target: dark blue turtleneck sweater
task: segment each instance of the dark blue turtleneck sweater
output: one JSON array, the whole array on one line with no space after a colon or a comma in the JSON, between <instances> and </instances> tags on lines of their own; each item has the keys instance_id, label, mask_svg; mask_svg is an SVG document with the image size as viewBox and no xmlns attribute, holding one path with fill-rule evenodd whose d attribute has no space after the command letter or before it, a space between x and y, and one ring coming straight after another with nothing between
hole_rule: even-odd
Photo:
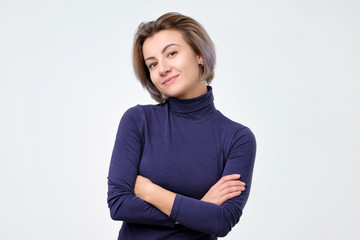
<instances>
[{"instance_id":1,"label":"dark blue turtleneck sweater","mask_svg":"<svg viewBox=\"0 0 360 240\"><path fill-rule=\"evenodd\" d=\"M111 216L114 220L123 220L118 239L124 240L181 239L217 239L217 236L225 236L238 221L249 195L254 164L256 145L254 136L248 128L227 118L214 108L212 88L208 86L208 92L196 98L184 100L169 98L164 104L152 105L138 105L126 111L120 122L110 165L108 180L108 200ZM137 175L141 175L148 178L154 183L177 194L170 216L165 215L161 211L134 195L134 186ZM242 175L240 180L246 183L246 190L239 196L225 202L220 206L200 200L210 188L223 176L235 173ZM180 223L175 225L176 221Z\"/></svg>"}]
</instances>

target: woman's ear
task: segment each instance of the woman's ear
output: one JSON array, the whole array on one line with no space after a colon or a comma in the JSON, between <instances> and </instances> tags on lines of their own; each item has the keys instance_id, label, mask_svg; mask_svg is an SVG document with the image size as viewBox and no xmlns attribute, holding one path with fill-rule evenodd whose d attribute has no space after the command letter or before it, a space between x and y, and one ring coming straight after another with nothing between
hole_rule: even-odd
<instances>
[{"instance_id":1,"label":"woman's ear","mask_svg":"<svg viewBox=\"0 0 360 240\"><path fill-rule=\"evenodd\" d=\"M203 57L199 55L197 55L197 60L199 64L203 64Z\"/></svg>"}]
</instances>

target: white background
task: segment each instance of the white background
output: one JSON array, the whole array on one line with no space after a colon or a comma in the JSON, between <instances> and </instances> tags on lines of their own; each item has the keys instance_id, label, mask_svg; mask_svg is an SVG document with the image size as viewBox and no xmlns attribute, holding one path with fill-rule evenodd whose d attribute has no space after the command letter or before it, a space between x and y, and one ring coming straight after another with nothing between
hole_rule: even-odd
<instances>
[{"instance_id":1,"label":"white background","mask_svg":"<svg viewBox=\"0 0 360 240\"><path fill-rule=\"evenodd\" d=\"M358 239L360 235L359 187L360 107L360 1L343 0L201 1L134 1L36 0L30 1L0 0L0 161L0 239L116 239L121 223L111 220L106 201L108 168L118 123L125 110L137 104L155 103L141 87L134 77L130 56L134 31L140 22L154 20L165 12L174 11L193 17L203 25L215 43L218 57L215 79L213 83L216 107L226 116L251 128L257 137L258 148L251 195L239 224L230 232L226 239L275 240L320 239Z\"/></svg>"}]
</instances>

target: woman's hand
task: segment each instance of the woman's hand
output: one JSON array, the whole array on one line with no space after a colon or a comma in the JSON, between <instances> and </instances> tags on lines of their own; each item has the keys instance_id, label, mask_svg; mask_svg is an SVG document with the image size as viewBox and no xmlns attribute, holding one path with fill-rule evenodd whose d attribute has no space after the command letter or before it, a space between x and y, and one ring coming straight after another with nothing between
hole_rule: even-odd
<instances>
[{"instance_id":1,"label":"woman's hand","mask_svg":"<svg viewBox=\"0 0 360 240\"><path fill-rule=\"evenodd\" d=\"M135 195L145 201L147 200L147 195L148 197L151 193L151 191L154 186L154 184L149 179L144 177L140 175L138 175L135 182L134 191Z\"/></svg>"},{"instance_id":2,"label":"woman's hand","mask_svg":"<svg viewBox=\"0 0 360 240\"><path fill-rule=\"evenodd\" d=\"M239 180L241 175L237 174L230 174L232 175L227 175L222 177L216 184L214 184L204 196L201 200L203 201L210 202L215 204L220 205L226 201L235 197L240 196L241 192L245 190L245 183L244 183Z\"/></svg>"}]
</instances>

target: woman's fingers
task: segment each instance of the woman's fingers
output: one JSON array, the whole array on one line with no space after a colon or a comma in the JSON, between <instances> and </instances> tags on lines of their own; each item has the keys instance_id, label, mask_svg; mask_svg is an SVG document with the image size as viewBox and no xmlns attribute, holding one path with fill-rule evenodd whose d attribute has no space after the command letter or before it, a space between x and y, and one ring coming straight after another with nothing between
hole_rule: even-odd
<instances>
[{"instance_id":1,"label":"woman's fingers","mask_svg":"<svg viewBox=\"0 0 360 240\"><path fill-rule=\"evenodd\" d=\"M221 191L227 188L232 187L245 187L245 183L240 181L241 180L230 180L226 181L223 181L216 186L219 190L220 191Z\"/></svg>"},{"instance_id":2,"label":"woman's fingers","mask_svg":"<svg viewBox=\"0 0 360 240\"><path fill-rule=\"evenodd\" d=\"M226 201L232 198L239 196L241 192L245 190L245 183L240 181L240 175L238 174L231 174L229 175L223 176L217 183L212 186L202 199L204 201L206 201L214 203L218 205L220 205Z\"/></svg>"},{"instance_id":3,"label":"woman's fingers","mask_svg":"<svg viewBox=\"0 0 360 240\"><path fill-rule=\"evenodd\" d=\"M235 192L241 192L245 190L245 187L237 186L232 186L234 187L229 187L224 189L224 190L219 193L223 195L224 195Z\"/></svg>"},{"instance_id":4,"label":"woman's fingers","mask_svg":"<svg viewBox=\"0 0 360 240\"><path fill-rule=\"evenodd\" d=\"M240 174L231 174L229 175L224 176L217 182L220 184L224 183L225 182L235 180L240 179L241 175L240 177Z\"/></svg>"},{"instance_id":5,"label":"woman's fingers","mask_svg":"<svg viewBox=\"0 0 360 240\"><path fill-rule=\"evenodd\" d=\"M219 202L218 205L220 205L228 200L238 196L241 195L242 192L240 191L234 191L236 192L232 192L223 196L222 197Z\"/></svg>"},{"instance_id":6,"label":"woman's fingers","mask_svg":"<svg viewBox=\"0 0 360 240\"><path fill-rule=\"evenodd\" d=\"M213 187L220 187L229 182L234 181L239 182L240 176L240 174L230 174L232 175L227 175L222 177Z\"/></svg>"}]
</instances>

